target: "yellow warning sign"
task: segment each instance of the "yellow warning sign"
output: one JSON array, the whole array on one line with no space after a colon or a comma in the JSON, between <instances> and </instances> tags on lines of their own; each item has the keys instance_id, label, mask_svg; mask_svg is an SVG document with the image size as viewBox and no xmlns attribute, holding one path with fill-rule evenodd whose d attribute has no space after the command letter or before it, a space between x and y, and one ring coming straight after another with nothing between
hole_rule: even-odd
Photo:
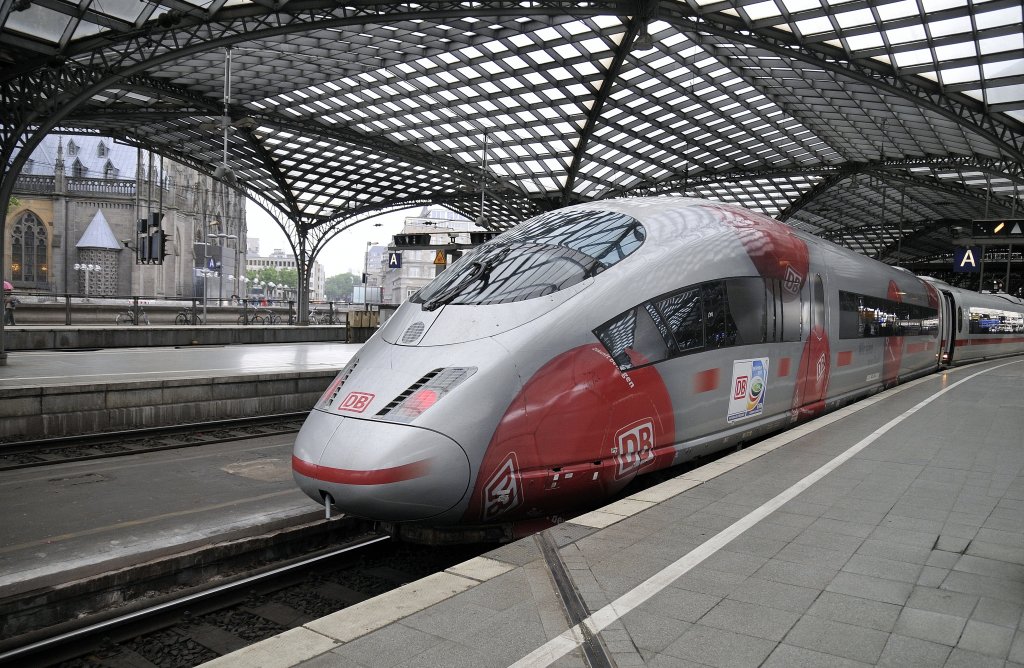
<instances>
[{"instance_id":1,"label":"yellow warning sign","mask_svg":"<svg viewBox=\"0 0 1024 668\"><path fill-rule=\"evenodd\" d=\"M445 265L447 264L445 251L441 250L437 250L434 261L434 265Z\"/></svg>"}]
</instances>

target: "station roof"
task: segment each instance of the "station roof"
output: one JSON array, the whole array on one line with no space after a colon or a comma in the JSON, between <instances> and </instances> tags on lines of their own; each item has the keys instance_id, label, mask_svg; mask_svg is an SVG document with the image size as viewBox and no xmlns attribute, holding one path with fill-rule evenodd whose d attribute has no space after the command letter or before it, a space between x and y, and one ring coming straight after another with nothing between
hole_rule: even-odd
<instances>
[{"instance_id":1,"label":"station roof","mask_svg":"<svg viewBox=\"0 0 1024 668\"><path fill-rule=\"evenodd\" d=\"M14 94L4 122L24 131L77 130L113 135L210 172L225 173L295 234L301 227L315 248L342 227L382 212L436 201L497 230L558 205L626 195L685 194L741 204L885 261L909 263L949 255L955 230L974 218L1019 216L1024 150L1024 43L1021 0L694 0L369 3L307 0L1 0L0 5L0 79ZM9 165L31 135L15 132L5 142Z\"/></svg>"}]
</instances>

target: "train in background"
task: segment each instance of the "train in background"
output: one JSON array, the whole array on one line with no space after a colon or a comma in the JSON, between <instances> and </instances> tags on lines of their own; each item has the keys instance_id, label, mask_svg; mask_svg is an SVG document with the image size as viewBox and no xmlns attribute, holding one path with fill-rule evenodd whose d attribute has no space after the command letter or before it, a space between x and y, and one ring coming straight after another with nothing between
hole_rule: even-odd
<instances>
[{"instance_id":1,"label":"train in background","mask_svg":"<svg viewBox=\"0 0 1024 668\"><path fill-rule=\"evenodd\" d=\"M344 513L382 521L399 534L421 540L506 539L540 528L614 495L637 476L752 440L947 365L1024 352L1024 302L1005 295L972 293L883 264L738 206L685 198L638 198L587 203L549 212L523 223L465 255L402 306L342 370L318 402L296 438L292 463L296 482L312 499Z\"/></svg>"}]
</instances>

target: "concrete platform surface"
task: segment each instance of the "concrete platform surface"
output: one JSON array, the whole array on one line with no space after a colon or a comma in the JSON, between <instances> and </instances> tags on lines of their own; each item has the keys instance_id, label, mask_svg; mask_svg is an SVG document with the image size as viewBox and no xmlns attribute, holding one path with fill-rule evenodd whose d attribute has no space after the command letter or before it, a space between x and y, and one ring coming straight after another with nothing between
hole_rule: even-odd
<instances>
[{"instance_id":1,"label":"concrete platform surface","mask_svg":"<svg viewBox=\"0 0 1024 668\"><path fill-rule=\"evenodd\" d=\"M71 351L52 350L19 352L9 357L7 366L0 366L0 388L12 388L120 382L135 380L163 380L179 378L208 378L212 376L252 375L288 371L313 371L333 368L341 370L362 344L330 343L291 343L283 344L127 348Z\"/></svg>"},{"instance_id":2,"label":"concrete platform surface","mask_svg":"<svg viewBox=\"0 0 1024 668\"><path fill-rule=\"evenodd\" d=\"M909 383L784 433L597 512L593 512L386 595L343 610L205 665L218 667L524 666L921 666L1024 667L1024 392L1024 360L1009 359L964 367Z\"/></svg>"},{"instance_id":3,"label":"concrete platform surface","mask_svg":"<svg viewBox=\"0 0 1024 668\"><path fill-rule=\"evenodd\" d=\"M39 588L58 585L206 545L267 532L322 516L324 511L296 488L291 473L290 459L294 434L50 466L0 472L0 505L3 509L3 543L0 547L0 599Z\"/></svg>"}]
</instances>

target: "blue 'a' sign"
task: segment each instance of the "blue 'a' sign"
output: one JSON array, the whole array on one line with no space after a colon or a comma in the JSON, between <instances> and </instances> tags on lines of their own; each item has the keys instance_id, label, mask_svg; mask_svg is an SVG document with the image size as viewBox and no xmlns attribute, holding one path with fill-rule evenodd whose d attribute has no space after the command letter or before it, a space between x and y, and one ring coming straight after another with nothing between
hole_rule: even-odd
<instances>
[{"instance_id":1,"label":"blue 'a' sign","mask_svg":"<svg viewBox=\"0 0 1024 668\"><path fill-rule=\"evenodd\" d=\"M980 271L980 265L982 257L982 249L979 245L974 247L959 247L955 249L954 256L954 264L953 271L959 273L976 273Z\"/></svg>"},{"instance_id":2,"label":"blue 'a' sign","mask_svg":"<svg viewBox=\"0 0 1024 668\"><path fill-rule=\"evenodd\" d=\"M391 251L388 255L388 269L400 269L402 266L402 253L398 251Z\"/></svg>"}]
</instances>

